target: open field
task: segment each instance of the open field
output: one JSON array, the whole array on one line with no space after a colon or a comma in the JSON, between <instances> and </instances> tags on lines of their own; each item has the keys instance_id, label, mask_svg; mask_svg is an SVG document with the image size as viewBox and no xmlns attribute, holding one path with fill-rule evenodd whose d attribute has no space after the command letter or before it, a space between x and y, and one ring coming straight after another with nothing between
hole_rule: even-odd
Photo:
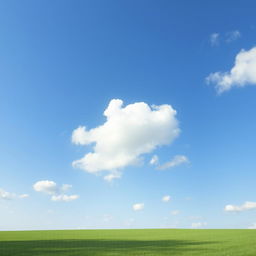
<instances>
[{"instance_id":1,"label":"open field","mask_svg":"<svg viewBox=\"0 0 256 256\"><path fill-rule=\"evenodd\" d=\"M135 256L150 255L223 255L229 256L242 255L247 255L256 256L256 230L192 230L158 229L146 229L142 230L73 230L51 231L8 231L0 232L0 256L36 256L47 255L65 256L70 255L74 256L83 255L109 255L131 255Z\"/></svg>"}]
</instances>

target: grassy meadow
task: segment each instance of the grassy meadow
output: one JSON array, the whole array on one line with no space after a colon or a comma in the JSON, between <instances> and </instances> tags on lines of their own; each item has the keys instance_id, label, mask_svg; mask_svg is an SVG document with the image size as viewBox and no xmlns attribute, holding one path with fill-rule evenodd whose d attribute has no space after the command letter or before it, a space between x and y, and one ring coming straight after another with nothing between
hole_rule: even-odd
<instances>
[{"instance_id":1,"label":"grassy meadow","mask_svg":"<svg viewBox=\"0 0 256 256\"><path fill-rule=\"evenodd\" d=\"M143 230L73 230L51 231L4 231L0 232L0 256L40 256L47 255L65 256L70 255L74 256L87 255L95 256L102 255L132 255L136 256L149 255L212 255L220 256L221 255L231 256L236 255L247 255L256 256L256 230L192 230L158 229L145 229Z\"/></svg>"}]
</instances>

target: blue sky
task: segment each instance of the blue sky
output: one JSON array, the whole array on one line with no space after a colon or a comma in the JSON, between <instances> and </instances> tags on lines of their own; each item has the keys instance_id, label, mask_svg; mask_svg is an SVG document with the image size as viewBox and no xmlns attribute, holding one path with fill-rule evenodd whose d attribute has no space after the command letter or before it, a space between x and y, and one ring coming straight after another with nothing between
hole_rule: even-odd
<instances>
[{"instance_id":1,"label":"blue sky","mask_svg":"<svg viewBox=\"0 0 256 256\"><path fill-rule=\"evenodd\" d=\"M11 1L0 3L0 185L0 229L54 229L77 228L154 228L162 227L191 228L241 228L256 227L256 203L255 112L256 59L255 54L256 38L255 1L114 1ZM94 144L80 146L72 142L72 135L79 126L85 126L89 130L103 125L107 121L103 113L113 99L123 100L123 109L143 101L153 113L152 105L167 105L177 111L175 117L180 133L176 136L168 137L171 128L159 126L162 130L154 130L155 144L151 149L135 156L133 160L141 159L140 163L134 164L128 161L121 168L117 166L107 170L122 177L108 181L104 180L104 169L89 174L87 165L82 170L71 164L90 152L94 152ZM160 162L154 166L148 163L155 154ZM160 143L157 136L163 132L166 143ZM120 146L114 153L126 150L127 143ZM64 196L77 195L75 200L63 200ZM171 198L169 202L163 202L162 198L168 194ZM179 163L172 162L177 156L184 157ZM62 184L71 184L72 188L62 189ZM158 170L166 163L169 168ZM132 209L135 204L140 204L137 210ZM146 136L149 128L141 133ZM109 143L109 149L113 149L113 144ZM52 200L55 195L59 200ZM103 141L98 137L97 143ZM32 186L41 181L37 187Z\"/></svg>"}]
</instances>

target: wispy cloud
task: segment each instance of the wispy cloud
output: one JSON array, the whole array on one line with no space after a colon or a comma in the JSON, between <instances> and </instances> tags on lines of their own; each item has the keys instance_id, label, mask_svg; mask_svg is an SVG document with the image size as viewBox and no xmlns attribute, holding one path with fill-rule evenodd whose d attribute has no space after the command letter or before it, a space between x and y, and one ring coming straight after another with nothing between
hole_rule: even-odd
<instances>
[{"instance_id":1,"label":"wispy cloud","mask_svg":"<svg viewBox=\"0 0 256 256\"><path fill-rule=\"evenodd\" d=\"M226 42L229 43L230 43L240 38L241 36L241 35L240 31L236 30L228 32L226 34Z\"/></svg>"},{"instance_id":2,"label":"wispy cloud","mask_svg":"<svg viewBox=\"0 0 256 256\"><path fill-rule=\"evenodd\" d=\"M212 33L210 36L210 44L213 46L218 46L219 45L220 35L219 33Z\"/></svg>"},{"instance_id":3,"label":"wispy cloud","mask_svg":"<svg viewBox=\"0 0 256 256\"><path fill-rule=\"evenodd\" d=\"M178 155L174 156L172 160L163 164L158 166L157 169L160 170L164 170L170 168L172 168L178 166L182 164L189 163L189 161L187 157L183 155Z\"/></svg>"},{"instance_id":4,"label":"wispy cloud","mask_svg":"<svg viewBox=\"0 0 256 256\"><path fill-rule=\"evenodd\" d=\"M230 31L223 34L225 35L221 35L221 34L216 32L211 34L210 33L209 39L211 46L215 47L220 45L222 43L230 43L235 41L241 37L241 34L239 30L232 30L234 31Z\"/></svg>"}]
</instances>

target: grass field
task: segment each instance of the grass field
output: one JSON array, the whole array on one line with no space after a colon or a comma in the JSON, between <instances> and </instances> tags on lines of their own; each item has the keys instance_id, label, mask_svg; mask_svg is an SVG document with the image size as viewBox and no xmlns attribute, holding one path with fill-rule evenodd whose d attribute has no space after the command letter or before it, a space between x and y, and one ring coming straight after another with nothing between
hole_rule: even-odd
<instances>
[{"instance_id":1,"label":"grass field","mask_svg":"<svg viewBox=\"0 0 256 256\"><path fill-rule=\"evenodd\" d=\"M229 256L238 255L247 255L256 256L256 230L186 230L164 229L146 229L144 230L76 230L54 231L6 231L0 232L0 256L27 256L48 255L65 256L70 255L74 256L83 255L131 255L135 256L150 255L214 255L218 256L223 255Z\"/></svg>"}]
</instances>

